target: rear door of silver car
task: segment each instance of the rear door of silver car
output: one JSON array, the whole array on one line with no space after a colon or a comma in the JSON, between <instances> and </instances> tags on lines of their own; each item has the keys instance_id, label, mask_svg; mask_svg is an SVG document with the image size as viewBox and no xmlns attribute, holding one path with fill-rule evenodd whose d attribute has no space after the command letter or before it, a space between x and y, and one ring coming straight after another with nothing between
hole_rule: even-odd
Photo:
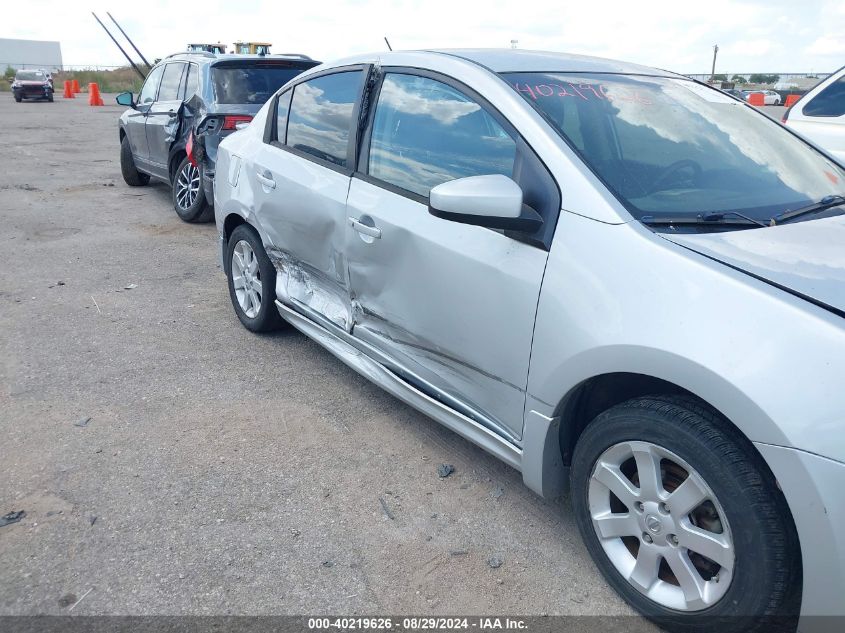
<instances>
[{"instance_id":1,"label":"rear door of silver car","mask_svg":"<svg viewBox=\"0 0 845 633\"><path fill-rule=\"evenodd\" d=\"M268 254L280 271L277 290L282 301L296 306L310 315L321 317L348 332L351 328L344 248L347 199L354 155L353 131L357 128L355 120L364 74L362 67L354 67L308 78L278 96L274 108L273 124L265 135L265 141L244 174L251 180L257 219L271 244L266 245Z\"/></svg>"}]
</instances>

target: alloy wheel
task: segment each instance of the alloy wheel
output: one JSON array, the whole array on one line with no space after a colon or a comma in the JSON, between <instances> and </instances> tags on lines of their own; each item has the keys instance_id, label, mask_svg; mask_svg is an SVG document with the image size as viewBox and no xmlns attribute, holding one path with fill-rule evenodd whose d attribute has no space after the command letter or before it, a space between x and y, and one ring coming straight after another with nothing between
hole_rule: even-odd
<instances>
[{"instance_id":1,"label":"alloy wheel","mask_svg":"<svg viewBox=\"0 0 845 633\"><path fill-rule=\"evenodd\" d=\"M616 444L604 451L594 466L588 489L589 510L593 526L604 551L618 572L641 593L662 606L681 611L698 611L714 605L725 595L731 583L735 564L734 543L724 510L713 492L701 476L685 461L670 451L650 442L628 441Z\"/></svg>"},{"instance_id":2,"label":"alloy wheel","mask_svg":"<svg viewBox=\"0 0 845 633\"><path fill-rule=\"evenodd\" d=\"M199 168L187 162L179 173L176 185L176 201L179 207L183 210L187 210L191 208L199 195L200 181Z\"/></svg>"},{"instance_id":3,"label":"alloy wheel","mask_svg":"<svg viewBox=\"0 0 845 633\"><path fill-rule=\"evenodd\" d=\"M241 309L248 318L252 319L256 318L261 308L262 296L262 285L257 257L250 244L244 240L239 240L233 250L231 268L232 281L236 297Z\"/></svg>"}]
</instances>

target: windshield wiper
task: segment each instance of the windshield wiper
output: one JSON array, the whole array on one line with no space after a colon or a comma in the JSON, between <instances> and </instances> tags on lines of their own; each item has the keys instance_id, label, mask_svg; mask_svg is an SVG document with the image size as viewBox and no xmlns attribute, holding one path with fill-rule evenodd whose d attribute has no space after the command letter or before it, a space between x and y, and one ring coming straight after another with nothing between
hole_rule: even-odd
<instances>
[{"instance_id":1,"label":"windshield wiper","mask_svg":"<svg viewBox=\"0 0 845 633\"><path fill-rule=\"evenodd\" d=\"M845 196L839 195L829 195L817 202L794 210L788 210L771 218L770 225L775 226L796 218L826 210L840 205L845 204Z\"/></svg>"},{"instance_id":2,"label":"windshield wiper","mask_svg":"<svg viewBox=\"0 0 845 633\"><path fill-rule=\"evenodd\" d=\"M764 227L769 226L764 222L750 217L734 211L725 211L723 212L701 213L694 216L667 216L663 217L645 216L640 220L645 224L650 225L692 225L696 226L719 225L744 226L755 226Z\"/></svg>"}]
</instances>

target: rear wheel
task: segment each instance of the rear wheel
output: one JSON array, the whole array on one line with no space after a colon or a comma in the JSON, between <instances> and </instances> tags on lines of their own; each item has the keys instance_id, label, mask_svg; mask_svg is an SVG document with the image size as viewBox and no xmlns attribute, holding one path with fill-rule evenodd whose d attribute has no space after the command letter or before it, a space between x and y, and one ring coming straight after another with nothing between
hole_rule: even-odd
<instances>
[{"instance_id":1,"label":"rear wheel","mask_svg":"<svg viewBox=\"0 0 845 633\"><path fill-rule=\"evenodd\" d=\"M647 397L628 401L601 414L585 429L575 448L572 467L572 501L580 531L595 561L611 585L635 608L669 630L690 633L717 630L723 633L756 630L795 630L792 615L800 598L800 552L790 512L767 467L748 441L718 415L692 399L680 397Z\"/></svg>"},{"instance_id":2,"label":"rear wheel","mask_svg":"<svg viewBox=\"0 0 845 633\"><path fill-rule=\"evenodd\" d=\"M148 184L150 179L149 175L139 172L136 167L132 155L131 148L128 137L124 136L121 142L120 162L121 166L121 171L123 178L127 185L132 186L143 186Z\"/></svg>"},{"instance_id":3,"label":"rear wheel","mask_svg":"<svg viewBox=\"0 0 845 633\"><path fill-rule=\"evenodd\" d=\"M181 219L186 222L193 223L209 222L214 216L213 208L207 204L202 183L202 171L200 167L193 164L185 156L177 168L173 184L173 200L174 208Z\"/></svg>"},{"instance_id":4,"label":"rear wheel","mask_svg":"<svg viewBox=\"0 0 845 633\"><path fill-rule=\"evenodd\" d=\"M275 293L276 271L264 249L259 236L253 228L243 223L235 228L228 241L226 268L230 298L238 318L246 328L254 332L269 332L281 328L285 322L281 317L275 304Z\"/></svg>"}]
</instances>

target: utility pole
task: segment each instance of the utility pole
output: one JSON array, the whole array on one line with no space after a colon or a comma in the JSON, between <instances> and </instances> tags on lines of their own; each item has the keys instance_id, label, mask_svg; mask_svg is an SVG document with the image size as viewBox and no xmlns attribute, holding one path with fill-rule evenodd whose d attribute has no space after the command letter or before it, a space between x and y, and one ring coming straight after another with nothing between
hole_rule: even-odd
<instances>
[{"instance_id":1,"label":"utility pole","mask_svg":"<svg viewBox=\"0 0 845 633\"><path fill-rule=\"evenodd\" d=\"M716 59L719 48L718 45L714 45L713 50L713 59L711 73L711 81L715 81L715 71Z\"/></svg>"}]
</instances>

